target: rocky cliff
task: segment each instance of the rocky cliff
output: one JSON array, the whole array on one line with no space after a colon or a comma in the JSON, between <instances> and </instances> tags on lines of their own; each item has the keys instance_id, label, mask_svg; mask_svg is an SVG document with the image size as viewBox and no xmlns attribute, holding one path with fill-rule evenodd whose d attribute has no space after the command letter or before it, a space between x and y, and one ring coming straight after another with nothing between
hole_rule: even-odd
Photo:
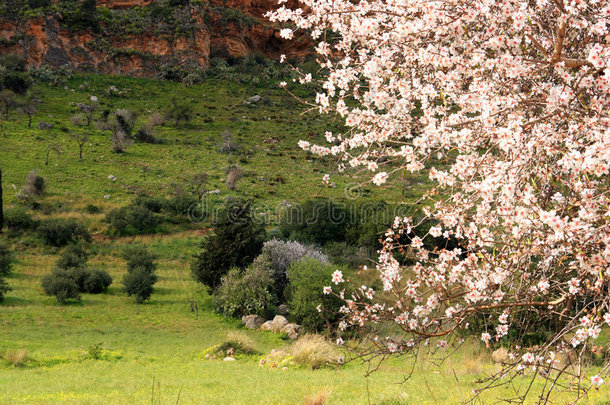
<instances>
[{"instance_id":1,"label":"rocky cliff","mask_svg":"<svg viewBox=\"0 0 610 405\"><path fill-rule=\"evenodd\" d=\"M18 4L0 11L0 54L21 54L30 66L37 67L44 64L54 66L69 65L76 70L140 76L153 76L161 69L180 67L188 71L207 68L211 57L234 58L245 57L253 53L261 53L276 59L281 53L299 57L306 54L310 46L306 41L286 43L279 37L279 29L264 19L263 14L277 6L277 0L96 0L79 0L47 0L48 5L35 9L20 9Z\"/></svg>"}]
</instances>

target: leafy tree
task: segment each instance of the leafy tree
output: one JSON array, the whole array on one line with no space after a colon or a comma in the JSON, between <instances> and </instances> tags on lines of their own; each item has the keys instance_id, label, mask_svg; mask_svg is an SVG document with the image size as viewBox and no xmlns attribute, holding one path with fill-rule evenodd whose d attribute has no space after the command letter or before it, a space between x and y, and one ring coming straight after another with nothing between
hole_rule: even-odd
<instances>
[{"instance_id":1,"label":"leafy tree","mask_svg":"<svg viewBox=\"0 0 610 405\"><path fill-rule=\"evenodd\" d=\"M32 121L33 116L37 113L39 105L40 105L41 101L35 94L29 93L22 99L18 101L17 106L18 104L18 110L22 113L28 116L28 127L31 127Z\"/></svg>"},{"instance_id":2,"label":"leafy tree","mask_svg":"<svg viewBox=\"0 0 610 405\"><path fill-rule=\"evenodd\" d=\"M549 401L555 388L577 389L582 395L603 383L603 373L586 380L552 361L556 353L575 347L580 365L585 348L595 343L604 324L610 324L610 300L607 271L610 265L608 200L610 93L610 40L607 2L523 1L365 1L337 0L330 2L303 0L304 9L292 10L283 7L269 14L271 21L311 31L323 70L315 101L321 112L341 115L350 129L340 137L327 133L328 145L313 145L303 139L299 146L313 154L334 155L341 165L371 170L371 182L379 187L396 179L396 173L416 172L433 182L421 202L425 218L399 215L385 235L377 266L384 292L375 293L364 287L346 303L344 327L364 328L369 335L379 337L362 356L378 360L395 354L416 356L422 346L433 345L441 350L459 344L472 319L486 319L480 338L486 345L507 344L511 353L502 370L483 381L486 387L503 385L523 369L534 368L528 378L549 378L535 400L517 387L516 402ZM509 335L524 336L547 324L555 324L546 340L534 348L508 343ZM427 235L459 240L459 247L427 247L419 235L403 241L416 227L431 222ZM395 257L398 252L411 259L412 266L401 265ZM283 28L280 36L292 39L294 28ZM328 33L328 16L332 14L332 35ZM604 360L604 374L610 366L608 359Z\"/></svg>"},{"instance_id":3,"label":"leafy tree","mask_svg":"<svg viewBox=\"0 0 610 405\"><path fill-rule=\"evenodd\" d=\"M201 245L201 252L195 256L195 260L192 264L191 268L194 279L211 288L216 288L220 283L223 276L233 267L244 268L249 265L260 252L265 238L265 230L263 225L252 216L250 203L242 200L235 200L227 203L225 209L220 212L214 224L214 229L211 235L205 237Z\"/></svg>"}]
</instances>

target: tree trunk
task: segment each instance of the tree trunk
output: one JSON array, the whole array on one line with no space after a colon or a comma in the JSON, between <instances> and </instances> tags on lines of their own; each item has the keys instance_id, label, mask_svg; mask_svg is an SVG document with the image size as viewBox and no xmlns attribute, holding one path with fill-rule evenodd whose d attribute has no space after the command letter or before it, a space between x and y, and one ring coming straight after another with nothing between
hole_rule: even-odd
<instances>
[{"instance_id":1,"label":"tree trunk","mask_svg":"<svg viewBox=\"0 0 610 405\"><path fill-rule=\"evenodd\" d=\"M30 114L28 114L29 119L28 123L28 127L31 128L32 119L32 115Z\"/></svg>"},{"instance_id":2,"label":"tree trunk","mask_svg":"<svg viewBox=\"0 0 610 405\"><path fill-rule=\"evenodd\" d=\"M3 203L3 198L2 179L2 170L0 167L0 234L1 234L4 226L4 222Z\"/></svg>"}]
</instances>

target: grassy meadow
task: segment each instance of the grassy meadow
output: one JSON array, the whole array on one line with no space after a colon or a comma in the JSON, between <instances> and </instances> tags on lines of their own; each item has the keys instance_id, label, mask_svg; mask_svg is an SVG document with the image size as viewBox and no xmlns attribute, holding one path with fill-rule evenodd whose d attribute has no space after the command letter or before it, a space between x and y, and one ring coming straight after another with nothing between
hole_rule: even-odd
<instances>
[{"instance_id":1,"label":"grassy meadow","mask_svg":"<svg viewBox=\"0 0 610 405\"><path fill-rule=\"evenodd\" d=\"M344 199L347 187L365 182L366 174L336 172L336 162L329 158L314 158L296 147L299 138L322 143L326 129L341 131L341 125L332 118L304 112L304 107L272 83L259 86L215 78L193 87L164 81L92 75L72 78L65 88L36 85L43 101L31 129L15 112L0 133L0 166L2 170L6 206L18 206L16 195L31 169L48 179L48 191L35 214L38 218L69 217L84 220L93 236L91 265L107 270L115 280L106 293L98 295L83 294L82 301L62 306L43 294L40 279L54 267L61 249L45 246L36 236L27 234L3 236L17 254L12 273L5 278L12 288L0 305L0 404L285 404L312 403L343 404L461 404L478 388L474 381L495 369L489 349L469 342L455 356L439 365L428 362L417 364L412 377L403 382L412 366L409 360L393 358L366 379L367 365L356 361L341 366L312 370L306 367L270 368L258 364L272 350L291 345L282 335L244 329L239 321L215 314L210 294L192 279L189 266L205 231L205 224L164 222L160 234L118 237L111 236L103 219L108 210L127 204L139 193L167 197L178 187L191 191L191 178L202 171L209 174L208 190L219 189L218 200L231 196L247 197L272 207L285 201L300 202L315 196ZM69 123L77 102L88 102L91 96L98 96L102 109L128 108L138 113L136 129L154 112L164 112L173 97L192 105L196 114L191 124L176 126L167 123L154 131L163 144L133 143L124 154L112 153L108 133L92 127L80 130L91 133L82 160L78 158L78 147L69 132L79 130ZM139 306L121 290L121 279L127 268L120 251L132 243L145 244L158 258L158 281L151 299ZM239 331L253 339L259 355L239 356L232 362L205 358L204 350L222 342L228 332ZM406 190L397 185L382 189L364 183L358 190L362 195L391 202L412 201L424 192L427 182L414 177ZM225 168L238 164L246 174L231 191L225 184ZM610 390L606 384L598 391L592 391L583 404L602 405L610 403ZM511 397L512 389L501 388L481 396L475 403L490 404ZM231 154L220 153L221 133L228 128L240 148ZM113 85L127 93L126 97L108 97L104 91ZM324 187L320 179L327 172L337 187ZM564 405L573 399L573 394L563 394L553 400ZM38 121L52 122L52 130L38 130ZM263 99L254 105L243 102L257 93ZM101 208L101 213L88 213L89 204ZM50 152L48 166L45 162L50 146L62 153ZM193 301L199 306L198 316L190 309ZM530 380L516 380L517 386ZM534 392L542 386L536 381Z\"/></svg>"}]
</instances>

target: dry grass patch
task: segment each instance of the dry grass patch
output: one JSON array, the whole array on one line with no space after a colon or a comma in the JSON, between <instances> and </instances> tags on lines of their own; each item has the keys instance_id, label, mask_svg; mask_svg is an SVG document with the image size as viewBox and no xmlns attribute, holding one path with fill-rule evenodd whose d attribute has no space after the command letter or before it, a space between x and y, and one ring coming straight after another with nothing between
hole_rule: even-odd
<instances>
[{"instance_id":1,"label":"dry grass patch","mask_svg":"<svg viewBox=\"0 0 610 405\"><path fill-rule=\"evenodd\" d=\"M306 397L302 400L302 404L305 405L324 405L328 399L330 395L330 393L328 389L324 388L322 389L316 393Z\"/></svg>"},{"instance_id":2,"label":"dry grass patch","mask_svg":"<svg viewBox=\"0 0 610 405\"><path fill-rule=\"evenodd\" d=\"M228 355L239 354L250 355L258 353L253 339L243 333L237 332L229 332L226 337L224 341L219 345L219 350L224 352Z\"/></svg>"},{"instance_id":3,"label":"dry grass patch","mask_svg":"<svg viewBox=\"0 0 610 405\"><path fill-rule=\"evenodd\" d=\"M328 365L337 364L339 354L334 345L329 342L323 337L319 335L310 334L302 337L292 345L291 350L292 358L297 364L307 366L313 369L319 368Z\"/></svg>"},{"instance_id":4,"label":"dry grass patch","mask_svg":"<svg viewBox=\"0 0 610 405\"><path fill-rule=\"evenodd\" d=\"M23 348L22 349L10 350L5 353L4 359L15 367L19 367L24 365L28 360L28 353L27 349Z\"/></svg>"}]
</instances>

